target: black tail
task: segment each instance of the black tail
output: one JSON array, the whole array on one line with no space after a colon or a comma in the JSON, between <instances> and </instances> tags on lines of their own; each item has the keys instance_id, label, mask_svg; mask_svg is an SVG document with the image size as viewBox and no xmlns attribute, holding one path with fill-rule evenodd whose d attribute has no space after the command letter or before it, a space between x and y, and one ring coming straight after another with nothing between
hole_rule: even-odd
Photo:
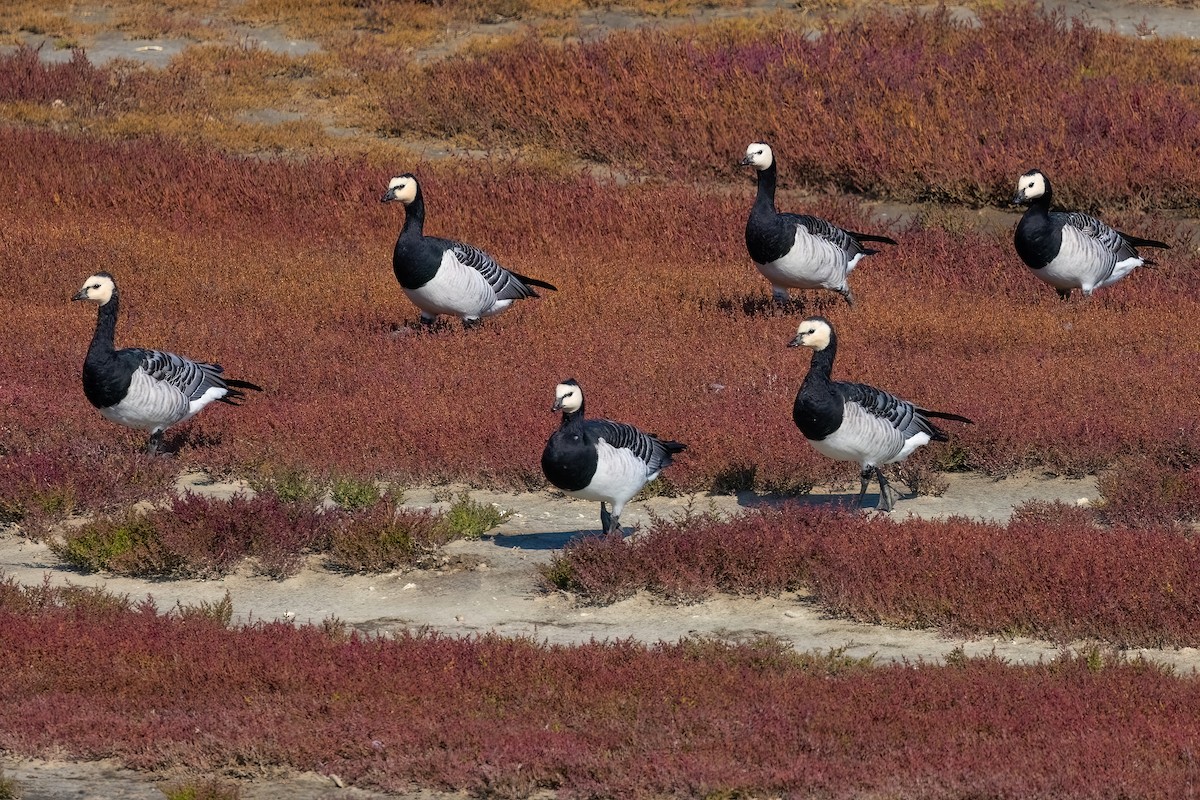
<instances>
[{"instance_id":1,"label":"black tail","mask_svg":"<svg viewBox=\"0 0 1200 800\"><path fill-rule=\"evenodd\" d=\"M927 417L942 419L960 422L973 425L973 421L965 417L955 414L945 412L941 412L924 409L918 409L921 414Z\"/></svg>"},{"instance_id":2,"label":"black tail","mask_svg":"<svg viewBox=\"0 0 1200 800\"><path fill-rule=\"evenodd\" d=\"M535 286L541 288L557 291L557 287L547 282L531 278L515 273L510 273L527 286ZM533 296L537 296L535 292Z\"/></svg>"},{"instance_id":3,"label":"black tail","mask_svg":"<svg viewBox=\"0 0 1200 800\"><path fill-rule=\"evenodd\" d=\"M250 382L234 379L224 379L224 382L228 388L228 393L219 400L230 405L239 405L238 399L245 396L245 390L256 391L263 391L261 387Z\"/></svg>"},{"instance_id":4,"label":"black tail","mask_svg":"<svg viewBox=\"0 0 1200 800\"><path fill-rule=\"evenodd\" d=\"M679 453L687 449L687 445L671 440L659 440L665 449L672 455Z\"/></svg>"},{"instance_id":5,"label":"black tail","mask_svg":"<svg viewBox=\"0 0 1200 800\"><path fill-rule=\"evenodd\" d=\"M1171 245L1155 240L1146 239L1119 232L1122 237L1129 243L1136 247L1149 247L1165 249L1170 249Z\"/></svg>"},{"instance_id":6,"label":"black tail","mask_svg":"<svg viewBox=\"0 0 1200 800\"><path fill-rule=\"evenodd\" d=\"M878 242L893 245L898 245L897 241L888 237L874 235L851 231L846 231L850 236L861 242L865 241Z\"/></svg>"}]
</instances>

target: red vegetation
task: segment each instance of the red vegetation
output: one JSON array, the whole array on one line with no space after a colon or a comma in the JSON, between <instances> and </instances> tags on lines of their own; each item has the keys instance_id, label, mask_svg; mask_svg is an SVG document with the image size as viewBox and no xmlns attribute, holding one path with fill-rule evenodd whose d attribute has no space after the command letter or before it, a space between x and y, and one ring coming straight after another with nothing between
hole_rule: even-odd
<instances>
[{"instance_id":1,"label":"red vegetation","mask_svg":"<svg viewBox=\"0 0 1200 800\"><path fill-rule=\"evenodd\" d=\"M62 531L52 541L53 551L71 565L91 571L104 570L118 574L171 578L220 576L233 570L245 559L252 559L256 572L278 578L295 573L309 554L328 554L331 566L356 571L381 571L414 566L456 535L440 516L430 512L396 508L391 500L383 499L361 510L327 509L306 501L287 501L268 491L252 497L237 495L227 501L190 494L174 497L169 505L145 512L127 511L114 517L101 517Z\"/></svg>"},{"instance_id":2,"label":"red vegetation","mask_svg":"<svg viewBox=\"0 0 1200 800\"><path fill-rule=\"evenodd\" d=\"M0 746L10 752L118 759L140 769L178 766L208 772L250 764L330 772L356 784L398 792L414 784L458 789L492 797L522 797L540 789L556 789L566 797L641 797L737 795L1044 798L1186 797L1200 749L1200 682L1143 664L1107 663L1096 654L1028 667L1013 667L994 659L965 659L950 666L899 664L871 667L838 659L798 655L767 645L593 643L571 648L539 646L527 640L451 639L429 634L390 640L349 636L318 627L262 624L230 631L203 617L159 616L148 606L131 609L92 591L66 599L50 588L22 589L0 581Z\"/></svg>"},{"instance_id":3,"label":"red vegetation","mask_svg":"<svg viewBox=\"0 0 1200 800\"><path fill-rule=\"evenodd\" d=\"M988 633L1025 634L1060 640L1095 638L1120 646L1200 646L1200 597L1191 589L1200 582L1200 541L1171 527L1101 527L1087 511L1058 505L1028 504L1006 525L964 519L895 521L824 508L791 504L722 521L701 517L661 522L634 540L590 538L569 545L542 573L549 587L577 592L584 601L608 603L644 589L678 600L696 599L715 591L760 595L798 589L810 589L813 601L833 613L859 620L905 626L935 626L965 635Z\"/></svg>"},{"instance_id":4,"label":"red vegetation","mask_svg":"<svg viewBox=\"0 0 1200 800\"><path fill-rule=\"evenodd\" d=\"M454 479L520 488L543 485L537 458L556 420L547 410L552 387L566 375L603 387L592 413L623 419L690 445L665 478L678 488L798 489L853 473L814 454L790 422L790 406L808 360L785 347L799 315L746 312L762 305L767 290L745 255L740 229L752 195L676 185L619 186L513 166L387 165L312 160L306 163L250 161L156 141L107 145L46 133L0 129L0 165L12 190L0 198L0 211L13 220L0 233L0 257L15 268L0 303L11 335L0 340L0 359L11 376L0 390L0 422L10 455L38 451L60 460L82 443L111 453L134 452L143 438L101 419L81 395L79 371L94 316L66 299L99 267L116 273L124 296L117 343L157 347L223 363L229 373L265 387L238 408L214 407L168 435L179 466L244 471L270 466L427 482ZM1200 451L1200 406L1161 399L1193 397L1200 279L1185 247L1164 253L1160 270L1139 272L1087 303L1061 304L1018 262L1007 234L917 226L894 232L902 243L857 272L855 311L809 296L844 331L836 373L975 420L955 430L951 443L922 449L924 463L1001 474L1030 466L1081 475L1128 455L1184 446ZM389 253L402 220L377 198L390 173L412 168L421 173L428 196L430 234L449 234L485 247L516 270L545 277L562 289L491 320L478 332L415 333L404 326L416 316L390 275ZM869 223L842 203L811 208L852 227ZM1144 235L1175 240L1161 219L1138 223Z\"/></svg>"},{"instance_id":5,"label":"red vegetation","mask_svg":"<svg viewBox=\"0 0 1200 800\"><path fill-rule=\"evenodd\" d=\"M929 11L870 10L846 24L828 25L817 36L784 20L700 27L687 34L653 29L616 33L597 41L564 45L530 38L470 59L450 59L405 71L389 90L394 130L439 137L454 136L481 144L548 147L640 172L695 176L727 175L751 140L768 140L784 158L783 175L800 183L899 199L997 204L1011 196L1017 175L1035 166L1048 171L1063 203L1195 208L1200 191L1200 171L1193 156L1200 147L1200 76L1190 42L1119 36L1025 3L977 7L979 25L960 19L946 8Z\"/></svg>"}]
</instances>

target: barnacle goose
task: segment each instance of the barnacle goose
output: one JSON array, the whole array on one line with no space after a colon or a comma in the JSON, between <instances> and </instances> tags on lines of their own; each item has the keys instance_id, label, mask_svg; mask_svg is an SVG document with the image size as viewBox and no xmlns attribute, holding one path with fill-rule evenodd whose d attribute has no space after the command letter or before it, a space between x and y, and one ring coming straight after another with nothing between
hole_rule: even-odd
<instances>
[{"instance_id":1,"label":"barnacle goose","mask_svg":"<svg viewBox=\"0 0 1200 800\"><path fill-rule=\"evenodd\" d=\"M1074 288L1080 289L1087 298L1095 289L1113 284L1141 265L1154 263L1139 257L1135 247L1170 248L1166 243L1132 236L1118 231L1092 216L1079 212L1050 211L1052 192L1050 182L1042 172L1034 169L1021 176L1012 203L1029 205L1017 226L1014 238L1017 253L1037 277L1054 287L1061 298L1066 300Z\"/></svg>"},{"instance_id":2,"label":"barnacle goose","mask_svg":"<svg viewBox=\"0 0 1200 800\"><path fill-rule=\"evenodd\" d=\"M897 494L883 475L882 465L901 461L921 446L931 441L947 441L947 435L929 421L931 417L970 423L969 419L958 415L922 409L887 392L868 385L831 380L831 372L836 353L837 339L831 323L823 317L811 317L803 321L789 347L803 346L814 350L810 366L793 405L793 420L814 449L831 459L858 462L861 468L860 505L872 474L878 478L880 489L879 510L891 511Z\"/></svg>"},{"instance_id":3,"label":"barnacle goose","mask_svg":"<svg viewBox=\"0 0 1200 800\"><path fill-rule=\"evenodd\" d=\"M421 322L431 325L441 313L460 317L467 326L475 325L481 317L493 315L503 311L515 300L539 296L531 286L557 290L552 284L516 274L502 267L488 254L469 244L441 238L423 236L425 210L422 190L414 175L406 173L391 180L381 202L400 201L406 208L405 222L394 247L392 262L395 276L407 296L420 310Z\"/></svg>"},{"instance_id":4,"label":"barnacle goose","mask_svg":"<svg viewBox=\"0 0 1200 800\"><path fill-rule=\"evenodd\" d=\"M778 302L787 302L790 288L810 289L823 288L839 292L852 307L854 299L847 280L849 274L863 257L880 252L865 246L863 242L898 243L891 238L848 231L818 217L777 212L775 205L777 170L771 147L762 143L752 143L747 149L740 166L753 166L757 171L757 195L748 218L745 235L748 251L758 269L771 283L773 295Z\"/></svg>"},{"instance_id":5,"label":"barnacle goose","mask_svg":"<svg viewBox=\"0 0 1200 800\"><path fill-rule=\"evenodd\" d=\"M567 379L557 386L552 411L562 410L561 426L550 437L542 455L542 469L550 483L573 497L600 502L601 521L604 534L620 532L619 517L627 502L646 484L658 476L661 470L672 463L672 456L684 450L686 445L645 433L630 425L609 420L584 418L584 393L575 379ZM612 503L611 516L606 508L605 503Z\"/></svg>"},{"instance_id":6,"label":"barnacle goose","mask_svg":"<svg viewBox=\"0 0 1200 800\"><path fill-rule=\"evenodd\" d=\"M223 378L221 365L197 362L170 352L133 348L114 349L114 335L119 311L119 293L113 276L105 271L90 276L72 299L90 301L99 304L96 328L83 365L82 380L85 396L104 418L131 428L148 431L147 453L158 453L166 428L189 419L216 399L234 406L244 393L240 389L261 391L260 387L248 382Z\"/></svg>"}]
</instances>

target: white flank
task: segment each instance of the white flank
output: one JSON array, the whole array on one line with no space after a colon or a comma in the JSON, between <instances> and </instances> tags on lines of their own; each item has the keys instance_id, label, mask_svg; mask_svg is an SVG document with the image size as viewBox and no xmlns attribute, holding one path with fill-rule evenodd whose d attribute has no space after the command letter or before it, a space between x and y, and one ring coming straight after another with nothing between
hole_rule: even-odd
<instances>
[{"instance_id":1,"label":"white flank","mask_svg":"<svg viewBox=\"0 0 1200 800\"><path fill-rule=\"evenodd\" d=\"M845 252L833 243L798 229L792 249L782 257L766 264L757 264L759 272L775 286L804 289L823 288L839 291L846 289L847 260Z\"/></svg>"},{"instance_id":2,"label":"white flank","mask_svg":"<svg viewBox=\"0 0 1200 800\"><path fill-rule=\"evenodd\" d=\"M476 318L496 313L506 307L510 301L497 302L495 293L485 279L474 269L459 262L452 250L446 250L435 276L423 286L417 289L403 289L411 301L424 312L431 315L445 314L465 318Z\"/></svg>"},{"instance_id":3,"label":"white flank","mask_svg":"<svg viewBox=\"0 0 1200 800\"><path fill-rule=\"evenodd\" d=\"M152 378L140 368L133 373L129 390L119 403L99 410L105 418L131 428L149 431L161 430L189 417L189 402L182 392L175 387Z\"/></svg>"},{"instance_id":4,"label":"white flank","mask_svg":"<svg viewBox=\"0 0 1200 800\"><path fill-rule=\"evenodd\" d=\"M647 464L626 448L614 448L601 438L597 443L598 459L596 472L588 486L583 489L566 493L580 499L613 503L613 516L619 516L623 508L652 477Z\"/></svg>"}]
</instances>

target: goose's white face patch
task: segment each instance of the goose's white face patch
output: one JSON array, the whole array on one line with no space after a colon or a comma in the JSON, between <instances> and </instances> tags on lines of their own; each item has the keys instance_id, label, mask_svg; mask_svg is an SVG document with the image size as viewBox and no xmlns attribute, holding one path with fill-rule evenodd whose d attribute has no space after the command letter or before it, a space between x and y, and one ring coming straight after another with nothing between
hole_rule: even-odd
<instances>
[{"instance_id":1,"label":"goose's white face patch","mask_svg":"<svg viewBox=\"0 0 1200 800\"><path fill-rule=\"evenodd\" d=\"M394 178L389 182L388 189L388 194L391 198L399 201L406 205L410 204L416 198L417 190L417 183L412 177L404 176Z\"/></svg>"},{"instance_id":2,"label":"goose's white face patch","mask_svg":"<svg viewBox=\"0 0 1200 800\"><path fill-rule=\"evenodd\" d=\"M819 351L828 347L832 336L832 330L829 324L823 320L817 319L806 319L800 324L794 341L800 345Z\"/></svg>"},{"instance_id":3,"label":"goose's white face patch","mask_svg":"<svg viewBox=\"0 0 1200 800\"><path fill-rule=\"evenodd\" d=\"M763 143L753 143L748 146L743 163L754 166L756 170L760 171L769 168L773 162L773 154L771 148L767 145Z\"/></svg>"},{"instance_id":4,"label":"goose's white face patch","mask_svg":"<svg viewBox=\"0 0 1200 800\"><path fill-rule=\"evenodd\" d=\"M102 305L110 301L115 289L114 281L106 275L93 275L86 280L76 297Z\"/></svg>"},{"instance_id":5,"label":"goose's white face patch","mask_svg":"<svg viewBox=\"0 0 1200 800\"><path fill-rule=\"evenodd\" d=\"M1046 191L1046 180L1043 174L1035 170L1021 176L1018 181L1017 190L1017 196L1024 201L1032 200L1044 195Z\"/></svg>"},{"instance_id":6,"label":"goose's white face patch","mask_svg":"<svg viewBox=\"0 0 1200 800\"><path fill-rule=\"evenodd\" d=\"M556 386L555 394L556 398L556 405L566 412L571 413L577 412L581 407L583 403L583 397L581 388L577 385L565 384L560 384Z\"/></svg>"}]
</instances>

